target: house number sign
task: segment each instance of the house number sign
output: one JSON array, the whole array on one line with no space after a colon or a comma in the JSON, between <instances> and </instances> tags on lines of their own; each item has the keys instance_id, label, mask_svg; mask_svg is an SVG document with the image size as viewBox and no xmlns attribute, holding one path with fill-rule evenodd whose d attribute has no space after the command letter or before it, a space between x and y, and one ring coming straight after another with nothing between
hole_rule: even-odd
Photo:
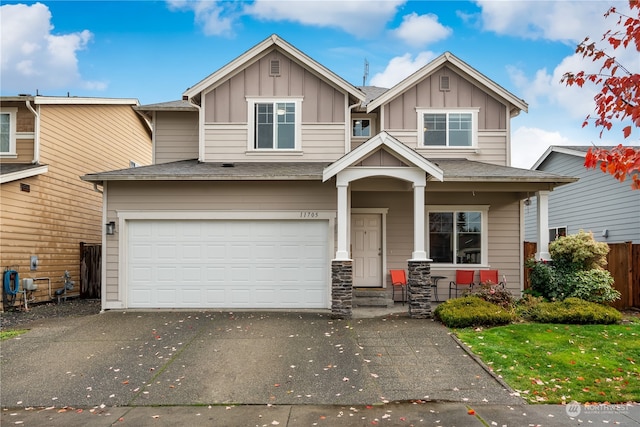
<instances>
[{"instance_id":1,"label":"house number sign","mask_svg":"<svg viewBox=\"0 0 640 427\"><path fill-rule=\"evenodd\" d=\"M319 216L319 212L315 211L301 211L300 214L300 218L318 218Z\"/></svg>"}]
</instances>

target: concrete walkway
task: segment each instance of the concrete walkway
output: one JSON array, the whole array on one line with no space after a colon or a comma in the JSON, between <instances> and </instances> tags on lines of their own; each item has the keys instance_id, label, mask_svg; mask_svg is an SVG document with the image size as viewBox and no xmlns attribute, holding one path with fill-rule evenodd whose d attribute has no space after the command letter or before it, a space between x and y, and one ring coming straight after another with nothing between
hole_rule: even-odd
<instances>
[{"instance_id":1,"label":"concrete walkway","mask_svg":"<svg viewBox=\"0 0 640 427\"><path fill-rule=\"evenodd\" d=\"M370 425L374 420L430 425L439 420L441 425L483 425L480 419L493 420L500 425L568 425L571 420L563 406L529 406L458 346L445 327L430 320L409 319L406 315L390 314L378 317L361 313L351 320L333 320L328 313L146 311L142 312L110 312L76 319L48 320L33 325L29 333L1 343L1 387L2 425L23 421L23 425L181 425ZM614 419L625 425L639 425L639 406L596 414ZM472 407L477 414L467 414Z\"/></svg>"}]
</instances>

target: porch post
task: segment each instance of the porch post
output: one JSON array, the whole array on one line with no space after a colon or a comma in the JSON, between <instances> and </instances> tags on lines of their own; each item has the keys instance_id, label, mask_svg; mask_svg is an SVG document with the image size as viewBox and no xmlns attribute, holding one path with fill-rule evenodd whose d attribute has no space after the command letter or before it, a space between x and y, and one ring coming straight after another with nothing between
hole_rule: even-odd
<instances>
[{"instance_id":1,"label":"porch post","mask_svg":"<svg viewBox=\"0 0 640 427\"><path fill-rule=\"evenodd\" d=\"M425 231L424 227L425 223L424 210L425 212L425 184L421 183L414 183L413 187L414 189L414 249L412 253L412 260L427 260L424 241Z\"/></svg>"},{"instance_id":2,"label":"porch post","mask_svg":"<svg viewBox=\"0 0 640 427\"><path fill-rule=\"evenodd\" d=\"M549 247L549 231L548 208L548 203L549 191L536 191L537 203L537 251L535 257L536 260L550 260L551 258L548 247Z\"/></svg>"},{"instance_id":3,"label":"porch post","mask_svg":"<svg viewBox=\"0 0 640 427\"><path fill-rule=\"evenodd\" d=\"M353 283L353 262L350 260L332 260L332 285L331 296L332 300L331 307L331 313L333 318L348 319L352 317Z\"/></svg>"},{"instance_id":4,"label":"porch post","mask_svg":"<svg viewBox=\"0 0 640 427\"><path fill-rule=\"evenodd\" d=\"M335 260L350 260L348 248L347 239L349 215L348 214L348 183L337 183L337 249L335 257Z\"/></svg>"}]
</instances>

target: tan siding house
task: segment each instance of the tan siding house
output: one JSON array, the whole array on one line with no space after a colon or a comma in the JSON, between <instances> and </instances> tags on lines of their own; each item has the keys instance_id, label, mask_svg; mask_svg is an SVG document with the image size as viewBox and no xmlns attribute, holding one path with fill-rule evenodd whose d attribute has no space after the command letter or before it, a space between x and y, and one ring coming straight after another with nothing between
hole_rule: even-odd
<instances>
[{"instance_id":1,"label":"tan siding house","mask_svg":"<svg viewBox=\"0 0 640 427\"><path fill-rule=\"evenodd\" d=\"M143 166L151 163L151 134L148 122L132 109L137 100L120 99L58 98L21 96L1 98L1 110L17 108L16 155L1 154L0 219L0 256L3 269L17 271L20 279L36 279L38 289L27 296L32 301L45 301L54 299L55 291L63 287L62 276L68 270L77 286L69 293L76 296L80 289L80 242L99 244L103 239L103 196L92 184L81 180L80 176L92 171L130 168L130 161ZM30 265L33 256L37 257L37 266ZM15 302L21 302L21 295Z\"/></svg>"},{"instance_id":2,"label":"tan siding house","mask_svg":"<svg viewBox=\"0 0 640 427\"><path fill-rule=\"evenodd\" d=\"M116 222L117 233L106 237L103 309L156 308L211 308L328 309L337 317L350 317L355 289L385 290L390 288L389 269L408 269L410 293L407 307L411 317L429 317L435 290L440 300L448 298L449 284L458 269L496 269L506 278L508 288L518 295L522 287L523 200L532 192L544 197L557 186L572 182L574 178L510 168L510 119L528 108L527 104L448 52L390 89L353 86L274 34L183 93L181 100L136 108L154 124L154 165L123 171L95 172L82 179L105 186L106 220Z\"/></svg>"}]
</instances>

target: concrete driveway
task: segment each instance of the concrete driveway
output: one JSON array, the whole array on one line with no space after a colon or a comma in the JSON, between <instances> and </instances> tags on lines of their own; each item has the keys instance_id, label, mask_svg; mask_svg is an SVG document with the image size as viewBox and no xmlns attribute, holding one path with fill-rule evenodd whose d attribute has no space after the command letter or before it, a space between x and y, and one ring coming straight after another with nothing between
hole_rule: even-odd
<instances>
[{"instance_id":1,"label":"concrete driveway","mask_svg":"<svg viewBox=\"0 0 640 427\"><path fill-rule=\"evenodd\" d=\"M444 326L430 320L410 319L405 315L391 315L368 319L334 320L326 313L144 311L140 312L111 312L74 319L48 320L33 325L31 330L18 338L2 342L1 353L2 388L0 402L1 407L63 407L245 404L306 405L366 405L395 401L425 400L495 404L523 404L521 400L490 375L456 344Z\"/></svg>"}]
</instances>

